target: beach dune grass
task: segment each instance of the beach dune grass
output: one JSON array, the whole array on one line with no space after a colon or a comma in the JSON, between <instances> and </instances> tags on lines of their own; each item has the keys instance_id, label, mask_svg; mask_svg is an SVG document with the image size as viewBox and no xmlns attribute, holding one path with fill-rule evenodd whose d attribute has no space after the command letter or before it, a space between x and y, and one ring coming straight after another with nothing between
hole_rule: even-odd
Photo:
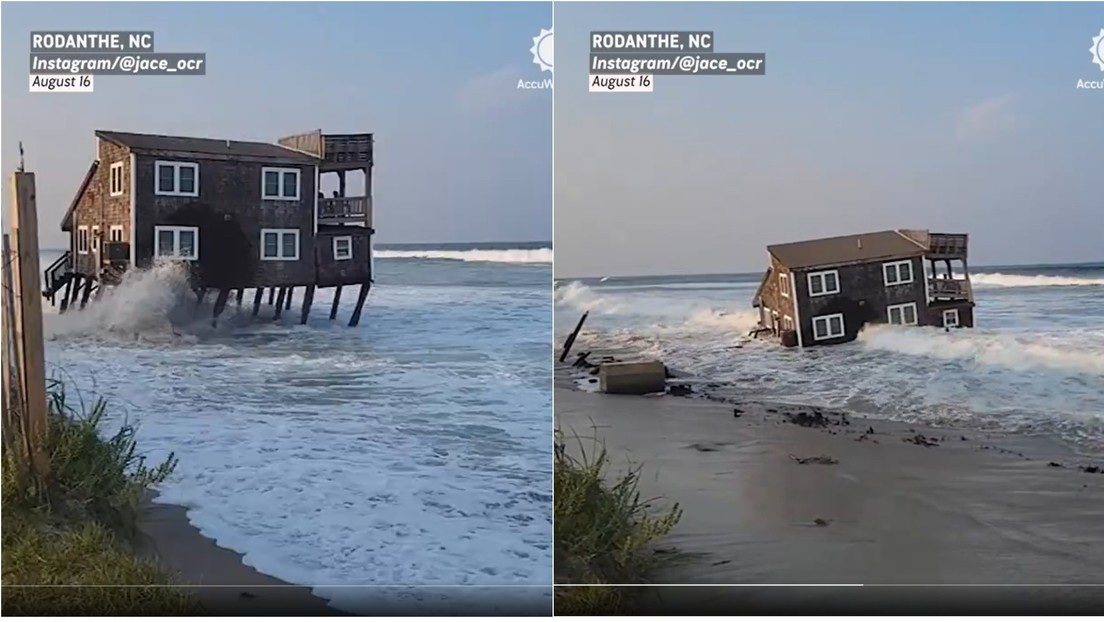
<instances>
[{"instance_id":1,"label":"beach dune grass","mask_svg":"<svg viewBox=\"0 0 1104 622\"><path fill-rule=\"evenodd\" d=\"M101 437L100 426L106 412L103 401L95 402L85 413L83 405L68 405L63 385L53 382L50 389L49 448L51 473L44 491L23 485L10 453L4 456L2 493L3 589L4 614L12 615L142 615L199 613L198 605L190 595L176 587L154 561L141 555L135 545L137 520L145 493L171 473L176 463L173 457L150 468L136 451L133 426L124 425L110 438Z\"/></svg>"},{"instance_id":2,"label":"beach dune grass","mask_svg":"<svg viewBox=\"0 0 1104 622\"><path fill-rule=\"evenodd\" d=\"M677 504L665 512L653 514L650 500L641 500L638 485L639 472L631 471L614 478L607 477L609 459L605 448L595 442L588 452L582 439L576 438L572 441L578 444L578 458L568 452L561 432L557 432L554 450L554 540L556 584L573 584L580 587L557 587L555 593L555 614L561 615L629 614L638 594L631 588L610 587L616 585L646 583L664 559L655 549L655 540L669 533L682 516Z\"/></svg>"}]
</instances>

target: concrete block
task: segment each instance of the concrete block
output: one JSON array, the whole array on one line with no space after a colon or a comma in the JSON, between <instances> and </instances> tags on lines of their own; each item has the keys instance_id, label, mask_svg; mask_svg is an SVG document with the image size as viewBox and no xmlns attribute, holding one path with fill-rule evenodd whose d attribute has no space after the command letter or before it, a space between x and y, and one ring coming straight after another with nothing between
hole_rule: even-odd
<instances>
[{"instance_id":1,"label":"concrete block","mask_svg":"<svg viewBox=\"0 0 1104 622\"><path fill-rule=\"evenodd\" d=\"M666 370L664 364L659 361L642 361L638 362L628 362L602 363L599 370L599 387L602 392L614 394L634 394L639 395L653 393L664 392L666 388Z\"/></svg>"}]
</instances>

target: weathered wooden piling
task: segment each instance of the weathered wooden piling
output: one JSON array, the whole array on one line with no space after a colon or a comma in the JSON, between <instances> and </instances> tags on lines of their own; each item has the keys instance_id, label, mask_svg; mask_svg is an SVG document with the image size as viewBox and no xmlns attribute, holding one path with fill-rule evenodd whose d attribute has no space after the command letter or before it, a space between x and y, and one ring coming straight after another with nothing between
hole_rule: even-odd
<instances>
[{"instance_id":1,"label":"weathered wooden piling","mask_svg":"<svg viewBox=\"0 0 1104 622\"><path fill-rule=\"evenodd\" d=\"M286 287L287 293L285 303L285 310L289 310L291 309L294 287Z\"/></svg>"},{"instance_id":2,"label":"weathered wooden piling","mask_svg":"<svg viewBox=\"0 0 1104 622\"><path fill-rule=\"evenodd\" d=\"M273 287L269 289L268 305L273 305L274 303L274 299L276 292L277 288Z\"/></svg>"},{"instance_id":3,"label":"weathered wooden piling","mask_svg":"<svg viewBox=\"0 0 1104 622\"><path fill-rule=\"evenodd\" d=\"M70 294L73 287L74 281L78 277L73 277L66 283L59 309L59 314L67 311L69 302Z\"/></svg>"},{"instance_id":4,"label":"weathered wooden piling","mask_svg":"<svg viewBox=\"0 0 1104 622\"><path fill-rule=\"evenodd\" d=\"M559 359L560 362L564 362L577 337L577 336L588 316L589 312L587 310L581 317L575 328L566 341L564 345L562 353Z\"/></svg>"},{"instance_id":5,"label":"weathered wooden piling","mask_svg":"<svg viewBox=\"0 0 1104 622\"><path fill-rule=\"evenodd\" d=\"M275 304L274 320L279 320L284 309L285 296L287 295L287 288L279 288L279 292Z\"/></svg>"},{"instance_id":6,"label":"weathered wooden piling","mask_svg":"<svg viewBox=\"0 0 1104 622\"><path fill-rule=\"evenodd\" d=\"M236 296L236 305L239 309L242 305L244 294L244 288L238 288Z\"/></svg>"},{"instance_id":7,"label":"weathered wooden piling","mask_svg":"<svg viewBox=\"0 0 1104 622\"><path fill-rule=\"evenodd\" d=\"M72 283L73 287L66 307L68 309L72 308L77 302L78 297L81 292L81 288L83 284L84 278L78 275L74 275Z\"/></svg>"},{"instance_id":8,"label":"weathered wooden piling","mask_svg":"<svg viewBox=\"0 0 1104 622\"><path fill-rule=\"evenodd\" d=\"M212 325L216 325L218 318L224 310L231 291L231 289L219 289L215 304L212 319Z\"/></svg>"},{"instance_id":9,"label":"weathered wooden piling","mask_svg":"<svg viewBox=\"0 0 1104 622\"><path fill-rule=\"evenodd\" d=\"M253 302L253 306L252 315L257 316L259 312L260 304L261 306L264 291L263 287L256 289Z\"/></svg>"},{"instance_id":10,"label":"weathered wooden piling","mask_svg":"<svg viewBox=\"0 0 1104 622\"><path fill-rule=\"evenodd\" d=\"M339 302L342 290L342 286L338 285L335 290L329 318L330 320L334 320L336 317L339 305Z\"/></svg>"},{"instance_id":11,"label":"weathered wooden piling","mask_svg":"<svg viewBox=\"0 0 1104 622\"><path fill-rule=\"evenodd\" d=\"M90 297L94 282L92 279L86 279L81 297L80 304L79 308L83 310L86 306Z\"/></svg>"},{"instance_id":12,"label":"weathered wooden piling","mask_svg":"<svg viewBox=\"0 0 1104 622\"><path fill-rule=\"evenodd\" d=\"M315 286L311 285L307 285L305 291L302 306L301 324L306 324L311 307L313 302L313 298L315 290Z\"/></svg>"},{"instance_id":13,"label":"weathered wooden piling","mask_svg":"<svg viewBox=\"0 0 1104 622\"><path fill-rule=\"evenodd\" d=\"M355 308L348 325L353 328L358 325L365 300L370 288L370 283L361 283L361 286Z\"/></svg>"}]
</instances>

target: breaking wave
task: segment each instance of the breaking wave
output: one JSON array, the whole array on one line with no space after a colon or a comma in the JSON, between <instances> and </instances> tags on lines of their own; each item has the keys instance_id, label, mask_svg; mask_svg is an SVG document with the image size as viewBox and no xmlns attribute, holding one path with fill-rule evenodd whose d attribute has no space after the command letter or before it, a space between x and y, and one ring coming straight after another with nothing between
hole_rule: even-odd
<instances>
[{"instance_id":1,"label":"breaking wave","mask_svg":"<svg viewBox=\"0 0 1104 622\"><path fill-rule=\"evenodd\" d=\"M516 263L521 264L551 264L553 260L553 248L542 248L541 249L463 250L375 250L376 258L451 260L469 262Z\"/></svg>"},{"instance_id":2,"label":"breaking wave","mask_svg":"<svg viewBox=\"0 0 1104 622\"><path fill-rule=\"evenodd\" d=\"M1043 287L1066 286L1104 286L1104 278L1071 277L1048 275L1021 275L998 273L978 273L970 276L971 282L975 285L994 287Z\"/></svg>"},{"instance_id":3,"label":"breaking wave","mask_svg":"<svg viewBox=\"0 0 1104 622\"><path fill-rule=\"evenodd\" d=\"M962 360L1020 371L1036 368L1044 368L1077 373L1104 374L1104 333L1086 333L1073 338L1045 342L1046 337L1037 335L988 334L976 330L945 333L933 328L907 328L883 326L871 326L858 335L860 343L868 349L948 360Z\"/></svg>"},{"instance_id":4,"label":"breaking wave","mask_svg":"<svg viewBox=\"0 0 1104 622\"><path fill-rule=\"evenodd\" d=\"M178 336L173 329L175 325L189 321L195 316L187 310L194 309L195 301L191 298L185 266L176 262L166 262L149 269L127 271L119 285L107 288L99 298L90 299L85 309L75 307L63 314L57 314L56 308L46 307L47 320L43 328L47 339L78 337L90 339L121 338L149 341L166 341Z\"/></svg>"}]
</instances>

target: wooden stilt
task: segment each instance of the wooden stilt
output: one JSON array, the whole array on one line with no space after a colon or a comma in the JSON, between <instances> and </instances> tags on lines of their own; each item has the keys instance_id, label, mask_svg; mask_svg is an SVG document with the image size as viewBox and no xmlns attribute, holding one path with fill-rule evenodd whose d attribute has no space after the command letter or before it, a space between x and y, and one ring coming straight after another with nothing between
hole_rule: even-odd
<instances>
[{"instance_id":1,"label":"wooden stilt","mask_svg":"<svg viewBox=\"0 0 1104 622\"><path fill-rule=\"evenodd\" d=\"M90 297L92 288L95 282L91 279L86 279L83 291L80 302L80 310L85 308Z\"/></svg>"},{"instance_id":2,"label":"wooden stilt","mask_svg":"<svg viewBox=\"0 0 1104 622\"><path fill-rule=\"evenodd\" d=\"M354 311L350 319L349 324L350 327L354 327L358 325L365 300L370 289L370 283L366 282L361 284L361 286Z\"/></svg>"},{"instance_id":3,"label":"wooden stilt","mask_svg":"<svg viewBox=\"0 0 1104 622\"><path fill-rule=\"evenodd\" d=\"M275 305L274 320L278 320L280 317L284 308L285 297L287 294L287 288L279 288L279 291Z\"/></svg>"},{"instance_id":4,"label":"wooden stilt","mask_svg":"<svg viewBox=\"0 0 1104 622\"><path fill-rule=\"evenodd\" d=\"M334 296L330 313L329 319L332 320L336 318L337 313L339 305L339 302L342 290L342 286L338 285L335 290Z\"/></svg>"},{"instance_id":5,"label":"wooden stilt","mask_svg":"<svg viewBox=\"0 0 1104 622\"><path fill-rule=\"evenodd\" d=\"M315 285L308 285L305 289L302 306L301 324L306 324L311 307L312 306L315 289Z\"/></svg>"},{"instance_id":6,"label":"wooden stilt","mask_svg":"<svg viewBox=\"0 0 1104 622\"><path fill-rule=\"evenodd\" d=\"M61 301L59 309L59 314L65 312L68 308L68 303L70 295L70 292L73 286L73 281L76 277L71 277L66 283L63 295Z\"/></svg>"},{"instance_id":7,"label":"wooden stilt","mask_svg":"<svg viewBox=\"0 0 1104 622\"><path fill-rule=\"evenodd\" d=\"M287 294L285 302L285 310L289 310L291 309L294 287L287 287Z\"/></svg>"},{"instance_id":8,"label":"wooden stilt","mask_svg":"<svg viewBox=\"0 0 1104 622\"><path fill-rule=\"evenodd\" d=\"M83 278L79 275L74 275L72 292L67 305L67 308L72 308L77 303L77 299L83 284Z\"/></svg>"},{"instance_id":9,"label":"wooden stilt","mask_svg":"<svg viewBox=\"0 0 1104 622\"><path fill-rule=\"evenodd\" d=\"M104 293L106 282L101 279L95 293L94 297L97 301L101 299Z\"/></svg>"},{"instance_id":10,"label":"wooden stilt","mask_svg":"<svg viewBox=\"0 0 1104 622\"><path fill-rule=\"evenodd\" d=\"M242 305L244 294L244 288L240 288L237 290L236 301L236 305L239 309Z\"/></svg>"},{"instance_id":11,"label":"wooden stilt","mask_svg":"<svg viewBox=\"0 0 1104 622\"><path fill-rule=\"evenodd\" d=\"M274 287L269 289L268 305L273 305L276 292L276 288Z\"/></svg>"},{"instance_id":12,"label":"wooden stilt","mask_svg":"<svg viewBox=\"0 0 1104 622\"><path fill-rule=\"evenodd\" d=\"M218 318L224 310L231 291L232 290L223 288L219 290L215 303L212 319L212 326L217 325L217 320Z\"/></svg>"},{"instance_id":13,"label":"wooden stilt","mask_svg":"<svg viewBox=\"0 0 1104 622\"><path fill-rule=\"evenodd\" d=\"M254 298L253 303L253 308L252 315L257 316L259 312L260 304L261 306L264 290L265 288L261 287L256 289Z\"/></svg>"}]
</instances>

